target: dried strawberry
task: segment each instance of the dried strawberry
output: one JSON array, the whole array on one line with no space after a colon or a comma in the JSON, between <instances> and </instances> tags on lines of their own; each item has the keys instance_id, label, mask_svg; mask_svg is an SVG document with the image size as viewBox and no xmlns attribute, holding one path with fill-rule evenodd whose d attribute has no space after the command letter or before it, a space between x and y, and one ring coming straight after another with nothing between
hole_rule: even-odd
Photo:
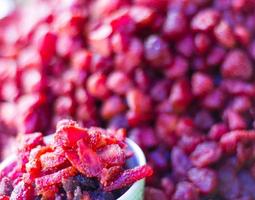
<instances>
[{"instance_id":1,"label":"dried strawberry","mask_svg":"<svg viewBox=\"0 0 255 200\"><path fill-rule=\"evenodd\" d=\"M56 185L51 185L40 189L36 191L37 193L37 195L39 195L43 196L44 199L55 199L55 197L57 193L59 190L58 186Z\"/></svg>"},{"instance_id":2,"label":"dried strawberry","mask_svg":"<svg viewBox=\"0 0 255 200\"><path fill-rule=\"evenodd\" d=\"M107 169L108 168L103 168L102 172L101 177L100 183L104 186L107 186L108 185L121 175L123 171L123 168L119 166L114 166L112 167L111 167Z\"/></svg>"},{"instance_id":3,"label":"dried strawberry","mask_svg":"<svg viewBox=\"0 0 255 200\"><path fill-rule=\"evenodd\" d=\"M86 170L86 167L83 162L82 163L79 157L79 156L75 150L67 150L65 153L65 154L67 158L74 168L75 168L81 173L85 175L89 174L88 173Z\"/></svg>"},{"instance_id":4,"label":"dried strawberry","mask_svg":"<svg viewBox=\"0 0 255 200\"><path fill-rule=\"evenodd\" d=\"M77 149L79 157L79 158L85 167L85 171L87 172L86 176L91 177L95 177L99 176L102 170L102 164L100 159L98 155L85 144L83 140L79 140L77 143L78 149Z\"/></svg>"},{"instance_id":5,"label":"dried strawberry","mask_svg":"<svg viewBox=\"0 0 255 200\"><path fill-rule=\"evenodd\" d=\"M54 142L56 146L61 145L59 146L67 147L71 147L75 146L77 141L83 138L87 138L88 136L87 130L76 126L71 125L69 126L63 126L57 130L56 134L54 136Z\"/></svg>"},{"instance_id":6,"label":"dried strawberry","mask_svg":"<svg viewBox=\"0 0 255 200\"><path fill-rule=\"evenodd\" d=\"M26 170L33 178L38 177L38 175L40 175L41 168L40 157L43 154L47 152L52 151L52 149L50 147L46 146L39 146L31 150L29 158L29 162L26 165Z\"/></svg>"},{"instance_id":7,"label":"dried strawberry","mask_svg":"<svg viewBox=\"0 0 255 200\"><path fill-rule=\"evenodd\" d=\"M98 150L97 152L100 158L104 164L105 165L108 167L111 166L122 166L125 162L125 154L123 150L116 144L111 144L113 145L108 145Z\"/></svg>"},{"instance_id":8,"label":"dried strawberry","mask_svg":"<svg viewBox=\"0 0 255 200\"><path fill-rule=\"evenodd\" d=\"M73 176L77 173L76 169L73 167L69 167L64 169L63 169L52 174L46 175L39 178L36 178L35 181L36 188L39 189L47 187L51 185L55 185L60 184L63 178L67 178Z\"/></svg>"},{"instance_id":9,"label":"dried strawberry","mask_svg":"<svg viewBox=\"0 0 255 200\"><path fill-rule=\"evenodd\" d=\"M14 189L11 194L10 199L15 200L22 200L20 199L33 200L34 198L34 190L32 186L32 185L27 184L23 181L20 181L14 188Z\"/></svg>"},{"instance_id":10,"label":"dried strawberry","mask_svg":"<svg viewBox=\"0 0 255 200\"><path fill-rule=\"evenodd\" d=\"M41 132L40 134L39 132L37 133L30 134L24 135L20 135L18 139L18 144L20 144L19 149L23 151L28 151L34 148L38 145L42 145L44 144L43 140L43 136Z\"/></svg>"},{"instance_id":11,"label":"dried strawberry","mask_svg":"<svg viewBox=\"0 0 255 200\"><path fill-rule=\"evenodd\" d=\"M105 191L110 191L122 188L132 184L137 181L145 177L151 176L153 173L152 168L147 165L145 165L143 166L138 167L131 169L125 170L119 177L108 186L104 187Z\"/></svg>"},{"instance_id":12,"label":"dried strawberry","mask_svg":"<svg viewBox=\"0 0 255 200\"><path fill-rule=\"evenodd\" d=\"M67 160L65 156L64 151L63 149L59 147L60 148L56 148L54 152L48 152L42 155L40 158L42 169L45 170L51 169L55 167L58 167L64 164Z\"/></svg>"}]
</instances>

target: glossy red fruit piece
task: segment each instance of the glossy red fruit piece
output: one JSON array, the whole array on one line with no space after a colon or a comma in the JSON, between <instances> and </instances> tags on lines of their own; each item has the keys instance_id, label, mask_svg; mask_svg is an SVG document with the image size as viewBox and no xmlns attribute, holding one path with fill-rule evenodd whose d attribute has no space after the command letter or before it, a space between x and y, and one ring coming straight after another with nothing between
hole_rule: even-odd
<instances>
[{"instance_id":1,"label":"glossy red fruit piece","mask_svg":"<svg viewBox=\"0 0 255 200\"><path fill-rule=\"evenodd\" d=\"M130 185L139 180L142 178L147 177L152 175L153 173L152 168L146 165L144 166L136 167L132 169L128 169L123 172L119 177L108 186L104 187L105 191L111 191L122 188L126 186Z\"/></svg>"}]
</instances>

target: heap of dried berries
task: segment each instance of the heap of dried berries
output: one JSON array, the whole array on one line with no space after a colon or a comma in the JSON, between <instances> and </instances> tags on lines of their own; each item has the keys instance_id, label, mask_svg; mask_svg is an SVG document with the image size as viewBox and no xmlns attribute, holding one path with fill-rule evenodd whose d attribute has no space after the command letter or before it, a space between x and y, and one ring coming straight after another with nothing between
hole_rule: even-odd
<instances>
[{"instance_id":1,"label":"heap of dried berries","mask_svg":"<svg viewBox=\"0 0 255 200\"><path fill-rule=\"evenodd\" d=\"M27 135L22 135L19 141L19 147L17 155L17 161L10 162L1 172L0 191L0 200L18 200L22 199L26 200L43 199L64 199L71 200L76 199L97 200L101 199L109 200L113 200L117 198L127 190L127 187L139 180L152 175L152 169L147 165L130 168L125 165L127 160L134 153L127 150L127 145L125 142L125 130L122 129L116 130L103 129L94 127L90 128L80 128L76 122L68 120L59 122L53 141L49 144L45 144L41 133L35 133Z\"/></svg>"}]
</instances>

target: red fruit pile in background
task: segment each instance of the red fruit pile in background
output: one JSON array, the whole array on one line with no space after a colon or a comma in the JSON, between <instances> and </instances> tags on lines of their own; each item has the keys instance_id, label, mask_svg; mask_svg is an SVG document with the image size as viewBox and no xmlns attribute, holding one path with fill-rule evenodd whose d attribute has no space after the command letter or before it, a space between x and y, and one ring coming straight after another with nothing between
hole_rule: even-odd
<instances>
[{"instance_id":1,"label":"red fruit pile in background","mask_svg":"<svg viewBox=\"0 0 255 200\"><path fill-rule=\"evenodd\" d=\"M27 133L37 131L51 133L59 119L69 117L78 121L85 127L93 125L114 128L127 128L129 136L137 142L143 149L149 162L155 170L155 175L147 181L147 199L200 200L255 200L255 145L254 130L255 108L254 104L255 90L255 24L255 0L48 0L37 0L35 4L19 10L14 14L0 23L0 96L1 100L0 109L2 151L4 155L5 145L11 146L11 136L18 132Z\"/></svg>"},{"instance_id":2,"label":"red fruit pile in background","mask_svg":"<svg viewBox=\"0 0 255 200\"><path fill-rule=\"evenodd\" d=\"M75 199L98 200L100 199L113 200L119 197L130 185L139 180L152 175L152 169L147 165L126 169L126 161L134 154L127 149L125 130L121 129L115 130L96 128L98 127L86 128L81 128L76 122L68 120L63 120L58 123L56 131L50 144L45 144L42 133L22 134L19 139L19 145L16 158L7 165L1 170L0 191L0 199L22 199L26 200L43 199L66 199L70 200ZM123 192L119 189L125 189Z\"/></svg>"}]
</instances>

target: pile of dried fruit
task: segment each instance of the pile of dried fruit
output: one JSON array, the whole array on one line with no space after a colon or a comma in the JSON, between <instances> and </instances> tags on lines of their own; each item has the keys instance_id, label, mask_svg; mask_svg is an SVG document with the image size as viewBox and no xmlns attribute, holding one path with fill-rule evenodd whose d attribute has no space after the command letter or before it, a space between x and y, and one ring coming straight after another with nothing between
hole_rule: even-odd
<instances>
[{"instance_id":1,"label":"pile of dried fruit","mask_svg":"<svg viewBox=\"0 0 255 200\"><path fill-rule=\"evenodd\" d=\"M1 130L0 139L3 155L10 145L12 136L17 132L28 133L38 131L45 133L51 133L59 119L69 117L76 120L85 127L93 125L108 128L126 128L129 136L142 147L150 164L155 170L155 175L147 181L147 199L200 200L208 199L212 200L255 199L253 189L255 185L255 141L254 137L255 117L255 25L255 0L35 0L36 3L18 11L8 18L0 22L0 114Z\"/></svg>"},{"instance_id":2,"label":"pile of dried fruit","mask_svg":"<svg viewBox=\"0 0 255 200\"><path fill-rule=\"evenodd\" d=\"M22 199L26 200L43 199L65 199L108 200L113 200L119 197L130 185L139 180L152 175L152 169L146 165L137 167L130 169L125 169L126 160L131 156L133 152L128 151L125 141L125 130L121 129L117 130L107 130L95 127L86 129L79 127L76 122L68 120L64 120L59 122L53 141L49 144L44 144L42 133L35 133L27 135L22 135L19 141L19 147L17 155L17 161L10 162L1 172L0 191L0 200L14 199L18 200Z\"/></svg>"}]
</instances>

